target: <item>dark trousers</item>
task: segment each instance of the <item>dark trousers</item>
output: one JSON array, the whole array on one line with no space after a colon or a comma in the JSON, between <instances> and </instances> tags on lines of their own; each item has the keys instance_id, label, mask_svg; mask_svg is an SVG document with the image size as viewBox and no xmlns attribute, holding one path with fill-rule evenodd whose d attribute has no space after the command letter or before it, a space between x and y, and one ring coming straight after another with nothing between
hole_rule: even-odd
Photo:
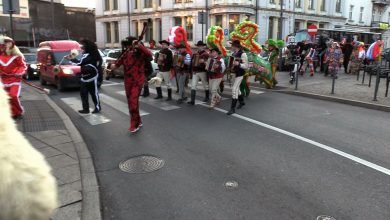
<instances>
[{"instance_id":1,"label":"dark trousers","mask_svg":"<svg viewBox=\"0 0 390 220\"><path fill-rule=\"evenodd\" d=\"M80 91L80 95L81 97L83 110L89 110L89 99L88 94L90 94L94 103L94 108L100 111L101 109L98 91L97 84L97 79L94 80L90 82L81 82Z\"/></svg>"}]
</instances>

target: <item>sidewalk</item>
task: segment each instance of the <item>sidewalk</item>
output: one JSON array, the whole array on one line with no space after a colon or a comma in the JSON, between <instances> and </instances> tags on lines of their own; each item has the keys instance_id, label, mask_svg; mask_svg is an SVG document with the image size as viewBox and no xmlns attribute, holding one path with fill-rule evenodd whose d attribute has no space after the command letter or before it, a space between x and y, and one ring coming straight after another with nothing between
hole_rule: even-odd
<instances>
[{"instance_id":1,"label":"sidewalk","mask_svg":"<svg viewBox=\"0 0 390 220\"><path fill-rule=\"evenodd\" d=\"M370 76L366 75L364 84L362 84L362 71L360 74L359 81L357 81L357 75L351 75L343 73L345 72L341 68L335 83L335 93L331 95L332 83L332 78L329 76L325 77L323 73L316 72L312 78L307 71L303 76L299 76L298 90L295 90L295 84L291 85L289 82L289 72L277 72L277 78L279 83L275 91L291 94L304 96L326 100L339 102L347 104L386 111L390 111L390 95L385 98L386 84L386 79L381 79L377 97L377 101L373 101L376 80L376 76L372 76L371 87L368 87L369 77Z\"/></svg>"},{"instance_id":2,"label":"sidewalk","mask_svg":"<svg viewBox=\"0 0 390 220\"><path fill-rule=\"evenodd\" d=\"M36 149L42 153L52 168L53 174L56 178L58 186L58 199L59 206L52 218L53 220L84 219L101 220L99 193L97 181L91 156L81 136L67 115L47 96L30 87L23 85L21 100L26 112L23 119L18 122L18 128Z\"/></svg>"}]
</instances>

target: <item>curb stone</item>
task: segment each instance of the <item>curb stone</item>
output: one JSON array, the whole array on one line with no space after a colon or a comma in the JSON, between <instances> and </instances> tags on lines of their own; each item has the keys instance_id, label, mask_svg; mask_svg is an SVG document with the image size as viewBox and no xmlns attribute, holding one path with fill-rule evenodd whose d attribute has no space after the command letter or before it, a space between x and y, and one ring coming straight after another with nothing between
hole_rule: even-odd
<instances>
[{"instance_id":1,"label":"curb stone","mask_svg":"<svg viewBox=\"0 0 390 220\"><path fill-rule=\"evenodd\" d=\"M66 113L61 109L46 95L44 95L45 99L50 106L55 110L63 121L68 132L75 145L76 152L79 158L81 179L82 187L82 207L81 220L102 220L100 201L99 188L92 158L90 153L81 135Z\"/></svg>"},{"instance_id":2,"label":"curb stone","mask_svg":"<svg viewBox=\"0 0 390 220\"><path fill-rule=\"evenodd\" d=\"M390 112L390 106L388 106L377 104L348 99L330 96L316 94L312 93L296 91L284 90L275 90L274 92L282 93L287 94L312 98L318 99L322 100L335 102L360 107L387 112Z\"/></svg>"}]
</instances>

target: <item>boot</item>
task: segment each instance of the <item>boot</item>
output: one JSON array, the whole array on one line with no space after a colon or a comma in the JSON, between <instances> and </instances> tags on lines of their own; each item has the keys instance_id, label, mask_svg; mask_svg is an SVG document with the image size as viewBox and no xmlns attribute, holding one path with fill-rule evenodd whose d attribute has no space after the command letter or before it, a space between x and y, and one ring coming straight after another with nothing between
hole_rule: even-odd
<instances>
[{"instance_id":1,"label":"boot","mask_svg":"<svg viewBox=\"0 0 390 220\"><path fill-rule=\"evenodd\" d=\"M203 101L204 102L208 102L209 101L209 97L210 93L209 90L206 90L205 93L205 97Z\"/></svg>"},{"instance_id":2,"label":"boot","mask_svg":"<svg viewBox=\"0 0 390 220\"><path fill-rule=\"evenodd\" d=\"M187 103L191 105L195 105L196 90L191 90L191 100L188 102Z\"/></svg>"},{"instance_id":3,"label":"boot","mask_svg":"<svg viewBox=\"0 0 390 220\"><path fill-rule=\"evenodd\" d=\"M157 95L158 96L153 99L162 99L163 98L162 93L162 88L160 87L156 87Z\"/></svg>"},{"instance_id":4,"label":"boot","mask_svg":"<svg viewBox=\"0 0 390 220\"><path fill-rule=\"evenodd\" d=\"M227 114L228 115L234 114L235 112L236 105L237 103L237 99L232 99L231 108Z\"/></svg>"},{"instance_id":5,"label":"boot","mask_svg":"<svg viewBox=\"0 0 390 220\"><path fill-rule=\"evenodd\" d=\"M145 84L143 89L143 93L142 96L144 97L148 97L150 95L149 90L149 88L147 84Z\"/></svg>"},{"instance_id":6,"label":"boot","mask_svg":"<svg viewBox=\"0 0 390 220\"><path fill-rule=\"evenodd\" d=\"M172 99L172 89L168 88L170 89L167 89L168 96L166 100L167 101L171 101Z\"/></svg>"},{"instance_id":7,"label":"boot","mask_svg":"<svg viewBox=\"0 0 390 220\"><path fill-rule=\"evenodd\" d=\"M239 95L238 97L239 105L237 108L237 109L241 109L245 104L243 95Z\"/></svg>"}]
</instances>

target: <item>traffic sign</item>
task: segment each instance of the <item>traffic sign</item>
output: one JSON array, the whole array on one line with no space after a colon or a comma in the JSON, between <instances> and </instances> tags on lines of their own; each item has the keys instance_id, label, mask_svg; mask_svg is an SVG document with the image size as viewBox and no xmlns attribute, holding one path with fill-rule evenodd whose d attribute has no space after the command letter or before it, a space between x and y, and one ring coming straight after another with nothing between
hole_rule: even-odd
<instances>
[{"instance_id":1,"label":"traffic sign","mask_svg":"<svg viewBox=\"0 0 390 220\"><path fill-rule=\"evenodd\" d=\"M313 37L317 34L318 30L318 27L315 25L310 25L308 28L308 34Z\"/></svg>"},{"instance_id":2,"label":"traffic sign","mask_svg":"<svg viewBox=\"0 0 390 220\"><path fill-rule=\"evenodd\" d=\"M229 29L224 29L224 35L227 36L229 35Z\"/></svg>"},{"instance_id":3,"label":"traffic sign","mask_svg":"<svg viewBox=\"0 0 390 220\"><path fill-rule=\"evenodd\" d=\"M19 14L20 12L19 0L3 0L3 14L11 14L9 13L15 14Z\"/></svg>"}]
</instances>

